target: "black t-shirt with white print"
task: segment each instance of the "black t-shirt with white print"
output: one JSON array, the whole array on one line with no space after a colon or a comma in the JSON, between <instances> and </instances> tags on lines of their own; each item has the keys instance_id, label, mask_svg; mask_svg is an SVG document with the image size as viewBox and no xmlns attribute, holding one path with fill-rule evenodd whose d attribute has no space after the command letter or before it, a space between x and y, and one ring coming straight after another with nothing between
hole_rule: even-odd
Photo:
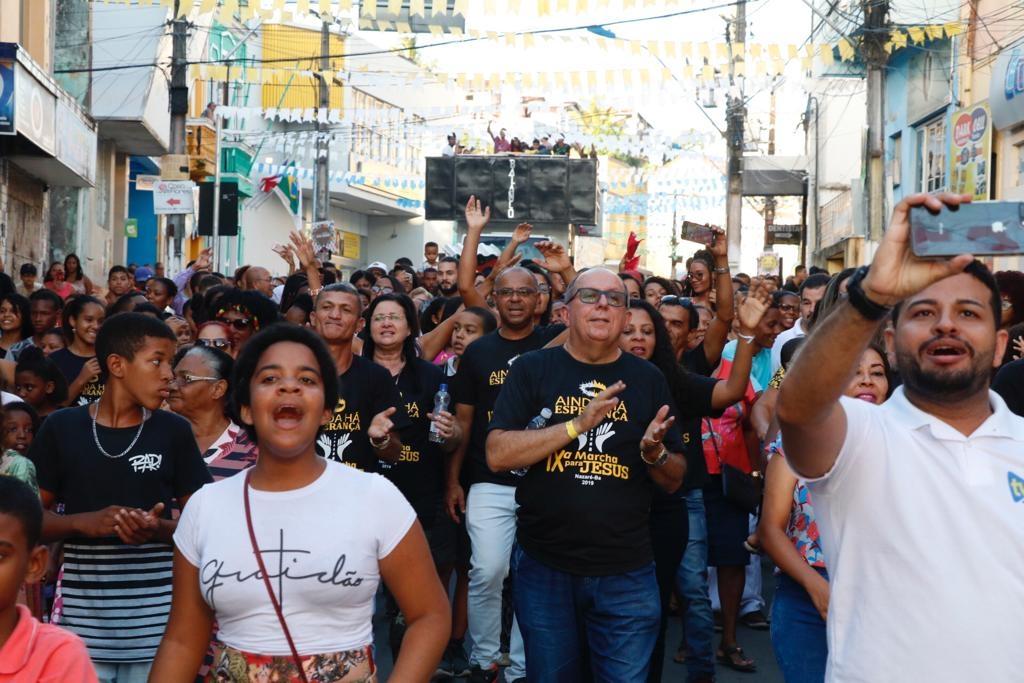
<instances>
[{"instance_id":1,"label":"black t-shirt with white print","mask_svg":"<svg viewBox=\"0 0 1024 683\"><path fill-rule=\"evenodd\" d=\"M451 386L454 403L472 406L474 411L466 458L463 466L463 470L470 484L482 482L516 486L520 478L508 473L493 473L487 465L485 448L488 424L510 367L522 354L541 348L561 332L549 326L543 330L535 328L529 336L516 340L506 339L497 331L485 335L468 346L459 362L459 367Z\"/></svg>"},{"instance_id":2,"label":"black t-shirt with white print","mask_svg":"<svg viewBox=\"0 0 1024 683\"><path fill-rule=\"evenodd\" d=\"M378 459L376 451L371 446L366 432L374 416L393 406L397 410L391 417L396 432L400 432L408 426L399 393L389 372L384 368L361 356L353 356L349 369L339 376L339 398L331 419L318 438L317 450L325 458L353 466L363 471L374 472L378 471Z\"/></svg>"},{"instance_id":3,"label":"black t-shirt with white print","mask_svg":"<svg viewBox=\"0 0 1024 683\"><path fill-rule=\"evenodd\" d=\"M415 510L422 525L427 529L433 525L440 510L440 504L444 491L444 455L439 445L429 440L430 419L427 414L433 411L434 398L442 382L446 382L441 369L422 359L415 358L407 362L396 381L402 404L399 410L404 413L410 424L401 434L403 446L398 462L392 463L380 460L379 471L399 489Z\"/></svg>"},{"instance_id":4,"label":"black t-shirt with white print","mask_svg":"<svg viewBox=\"0 0 1024 683\"><path fill-rule=\"evenodd\" d=\"M95 446L89 405L61 410L49 416L34 440L28 455L36 465L39 488L53 494L69 514L97 511L111 505L149 510L160 501L164 504L163 518L171 518L173 500L187 497L212 480L187 420L159 409L140 427L114 428L96 425L96 437L105 453ZM68 538L64 544L61 584L62 604L53 621L83 638L93 661L107 663L151 662L159 645L170 610L173 545L155 540L137 545L126 545L116 536L101 538Z\"/></svg>"},{"instance_id":5,"label":"black t-shirt with white print","mask_svg":"<svg viewBox=\"0 0 1024 683\"><path fill-rule=\"evenodd\" d=\"M633 571L654 561L648 524L654 484L640 456L639 441L663 404L673 407L667 383L660 371L649 362L626 353L608 364L586 364L576 360L559 346L524 355L512 366L498 399L490 429L522 430L545 406L554 412L549 424L564 423L582 412L591 399L605 388L620 380L626 383L619 402L602 423L530 467L518 486L518 542L533 558L560 571L578 575L601 576ZM671 452L684 451L679 432L672 426L663 439Z\"/></svg>"}]
</instances>

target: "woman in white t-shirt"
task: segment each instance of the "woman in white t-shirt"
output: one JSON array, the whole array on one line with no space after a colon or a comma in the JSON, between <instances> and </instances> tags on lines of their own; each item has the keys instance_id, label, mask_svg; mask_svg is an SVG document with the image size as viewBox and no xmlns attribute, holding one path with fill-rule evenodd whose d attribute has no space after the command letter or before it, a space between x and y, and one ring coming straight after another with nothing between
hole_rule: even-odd
<instances>
[{"instance_id":1,"label":"woman in white t-shirt","mask_svg":"<svg viewBox=\"0 0 1024 683\"><path fill-rule=\"evenodd\" d=\"M152 670L150 681L192 683L202 660L214 618L219 622L221 646L207 680L230 681L254 680L376 682L372 626L375 594L381 578L396 599L409 625L390 681L429 681L445 647L450 626L447 603L424 536L413 511L400 492L384 478L320 458L315 451L317 432L331 419L338 392L338 376L324 343L307 328L276 324L251 338L236 362L234 408L236 419L257 441L260 457L245 474L228 478L197 491L186 506L175 535L174 592L169 623Z\"/></svg>"}]
</instances>

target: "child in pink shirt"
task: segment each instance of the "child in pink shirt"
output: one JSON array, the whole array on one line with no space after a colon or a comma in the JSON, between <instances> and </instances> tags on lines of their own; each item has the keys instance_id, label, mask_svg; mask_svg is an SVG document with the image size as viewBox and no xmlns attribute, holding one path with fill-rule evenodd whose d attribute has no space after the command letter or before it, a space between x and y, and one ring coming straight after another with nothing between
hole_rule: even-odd
<instances>
[{"instance_id":1,"label":"child in pink shirt","mask_svg":"<svg viewBox=\"0 0 1024 683\"><path fill-rule=\"evenodd\" d=\"M0 683L97 683L97 677L85 646L78 636L55 626L44 624L34 618L26 606L15 604L19 590L26 581L40 581L47 564L47 548L41 544L42 508L37 494L26 484L12 477L0 476Z\"/></svg>"}]
</instances>

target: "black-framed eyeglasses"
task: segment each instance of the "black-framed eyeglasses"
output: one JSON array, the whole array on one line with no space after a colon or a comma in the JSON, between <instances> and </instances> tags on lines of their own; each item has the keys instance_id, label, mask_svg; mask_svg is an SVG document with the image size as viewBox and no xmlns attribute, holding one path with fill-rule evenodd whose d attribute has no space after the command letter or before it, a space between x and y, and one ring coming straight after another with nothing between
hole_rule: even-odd
<instances>
[{"instance_id":1,"label":"black-framed eyeglasses","mask_svg":"<svg viewBox=\"0 0 1024 683\"><path fill-rule=\"evenodd\" d=\"M575 290L572 298L578 298L583 304L598 304L602 296L604 296L609 306L616 307L625 307L628 302L628 294L623 290L602 290L594 288L585 287Z\"/></svg>"},{"instance_id":2,"label":"black-framed eyeglasses","mask_svg":"<svg viewBox=\"0 0 1024 683\"><path fill-rule=\"evenodd\" d=\"M524 298L539 294L539 288L523 287L517 288L499 288L493 291L495 296L503 298L510 298L514 295Z\"/></svg>"},{"instance_id":3,"label":"black-framed eyeglasses","mask_svg":"<svg viewBox=\"0 0 1024 683\"><path fill-rule=\"evenodd\" d=\"M799 306L794 304L780 304L778 307L781 311L790 313L794 313L799 311Z\"/></svg>"},{"instance_id":4,"label":"black-framed eyeglasses","mask_svg":"<svg viewBox=\"0 0 1024 683\"><path fill-rule=\"evenodd\" d=\"M372 291L377 294L388 293L393 293L394 291L393 287L379 286L373 286Z\"/></svg>"},{"instance_id":5,"label":"black-framed eyeglasses","mask_svg":"<svg viewBox=\"0 0 1024 683\"><path fill-rule=\"evenodd\" d=\"M548 285L538 285L537 291L542 294L549 293L550 293L551 289Z\"/></svg>"},{"instance_id":6,"label":"black-framed eyeglasses","mask_svg":"<svg viewBox=\"0 0 1024 683\"><path fill-rule=\"evenodd\" d=\"M218 319L218 321L226 325L228 325L239 331L243 331L249 328L252 323L252 319L248 317L239 318L231 320L225 319Z\"/></svg>"},{"instance_id":7,"label":"black-framed eyeglasses","mask_svg":"<svg viewBox=\"0 0 1024 683\"><path fill-rule=\"evenodd\" d=\"M200 381L219 381L223 378L212 376L203 376L193 375L189 373L184 373L175 375L170 381L171 384L175 384L187 386Z\"/></svg>"},{"instance_id":8,"label":"black-framed eyeglasses","mask_svg":"<svg viewBox=\"0 0 1024 683\"><path fill-rule=\"evenodd\" d=\"M681 306L692 312L695 312L695 308L691 298L677 295L666 295L661 297L660 301L660 305L672 305Z\"/></svg>"},{"instance_id":9,"label":"black-framed eyeglasses","mask_svg":"<svg viewBox=\"0 0 1024 683\"><path fill-rule=\"evenodd\" d=\"M195 343L200 346L222 349L227 348L231 346L231 340L224 338L215 338L213 339L197 339Z\"/></svg>"}]
</instances>

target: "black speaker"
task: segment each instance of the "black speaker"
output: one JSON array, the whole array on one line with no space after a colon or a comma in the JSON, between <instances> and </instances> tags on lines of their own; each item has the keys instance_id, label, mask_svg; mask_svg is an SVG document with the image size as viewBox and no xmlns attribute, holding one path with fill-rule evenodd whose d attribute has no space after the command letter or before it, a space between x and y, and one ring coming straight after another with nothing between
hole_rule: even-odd
<instances>
[{"instance_id":1,"label":"black speaker","mask_svg":"<svg viewBox=\"0 0 1024 683\"><path fill-rule=\"evenodd\" d=\"M233 237L238 235L238 207L239 203L237 182L221 182L220 189L219 225L218 236L223 237ZM213 236L213 214L214 182L209 181L199 183L199 212L197 224L197 231L200 236Z\"/></svg>"},{"instance_id":2,"label":"black speaker","mask_svg":"<svg viewBox=\"0 0 1024 683\"><path fill-rule=\"evenodd\" d=\"M521 155L467 156L431 157L426 160L425 211L427 220L461 220L468 197L475 196L486 206L491 207L491 222L552 222L597 223L597 161L592 159L571 159L563 156Z\"/></svg>"}]
</instances>

